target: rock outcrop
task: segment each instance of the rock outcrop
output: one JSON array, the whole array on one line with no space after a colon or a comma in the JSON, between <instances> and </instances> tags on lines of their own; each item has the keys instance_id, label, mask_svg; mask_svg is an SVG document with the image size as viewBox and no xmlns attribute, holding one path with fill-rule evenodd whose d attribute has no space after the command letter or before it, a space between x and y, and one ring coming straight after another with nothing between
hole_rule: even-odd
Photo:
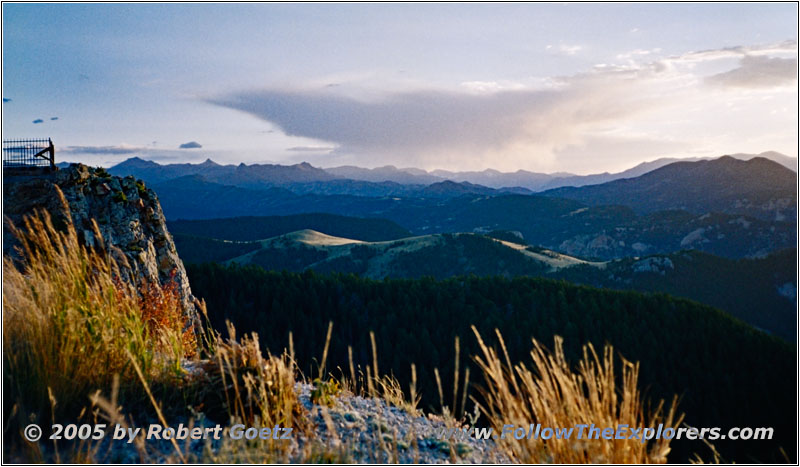
<instances>
[{"instance_id":1,"label":"rock outcrop","mask_svg":"<svg viewBox=\"0 0 800 467\"><path fill-rule=\"evenodd\" d=\"M73 164L69 167L55 172L20 176L4 171L4 213L16 225L21 225L25 215L40 209L48 211L56 224L71 221L79 235L89 247L98 244L90 219L95 219L104 244L130 280L137 282L144 280L166 284L174 281L188 324L197 324L196 301L192 294L184 266L177 253L173 240L166 227L166 221L155 192L131 176L123 178L109 175L103 168L91 168L81 164ZM13 253L15 240L4 225L4 255ZM68 216L56 188L60 189L68 204Z\"/></svg>"}]
</instances>

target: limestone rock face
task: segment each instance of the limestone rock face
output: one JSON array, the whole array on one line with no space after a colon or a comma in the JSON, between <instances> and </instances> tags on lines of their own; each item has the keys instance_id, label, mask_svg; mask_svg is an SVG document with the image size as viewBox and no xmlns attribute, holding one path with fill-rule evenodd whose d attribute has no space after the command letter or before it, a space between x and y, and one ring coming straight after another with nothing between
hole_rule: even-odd
<instances>
[{"instance_id":1,"label":"limestone rock face","mask_svg":"<svg viewBox=\"0 0 800 467\"><path fill-rule=\"evenodd\" d=\"M166 221L155 192L131 176L123 178L112 176L102 169L94 169L81 164L73 164L69 167L52 173L17 177L4 175L4 213L15 225L22 225L23 215L34 213L34 209L46 209L51 215L56 225L71 218L76 231L87 245L93 246L99 241L92 232L91 219L96 220L104 244L124 270L135 283L143 279L164 284L175 281L188 324L195 324L197 320L196 301L192 294L184 266L177 253L173 240L166 227ZM13 253L14 239L4 227L4 254ZM54 186L61 189L69 206L69 217L65 211Z\"/></svg>"}]
</instances>

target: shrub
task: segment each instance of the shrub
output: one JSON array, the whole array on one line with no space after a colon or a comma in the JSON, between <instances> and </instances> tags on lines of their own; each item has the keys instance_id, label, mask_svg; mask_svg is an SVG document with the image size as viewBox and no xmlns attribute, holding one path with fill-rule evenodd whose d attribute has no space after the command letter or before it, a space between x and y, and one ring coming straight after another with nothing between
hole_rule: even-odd
<instances>
[{"instance_id":1,"label":"shrub","mask_svg":"<svg viewBox=\"0 0 800 467\"><path fill-rule=\"evenodd\" d=\"M138 193L140 198L147 198L147 191L143 181L139 180L138 179L135 183Z\"/></svg>"},{"instance_id":2,"label":"shrub","mask_svg":"<svg viewBox=\"0 0 800 467\"><path fill-rule=\"evenodd\" d=\"M317 377L313 382L314 388L311 392L311 401L314 403L328 406L332 406L334 402L334 398L341 393L341 388L338 382L332 378L325 380Z\"/></svg>"},{"instance_id":3,"label":"shrub","mask_svg":"<svg viewBox=\"0 0 800 467\"><path fill-rule=\"evenodd\" d=\"M113 194L113 200L119 203L126 202L128 201L127 197L123 191L118 191Z\"/></svg>"},{"instance_id":4,"label":"shrub","mask_svg":"<svg viewBox=\"0 0 800 467\"><path fill-rule=\"evenodd\" d=\"M94 169L94 173L95 175L101 178L110 178L111 176L104 167L98 167Z\"/></svg>"}]
</instances>

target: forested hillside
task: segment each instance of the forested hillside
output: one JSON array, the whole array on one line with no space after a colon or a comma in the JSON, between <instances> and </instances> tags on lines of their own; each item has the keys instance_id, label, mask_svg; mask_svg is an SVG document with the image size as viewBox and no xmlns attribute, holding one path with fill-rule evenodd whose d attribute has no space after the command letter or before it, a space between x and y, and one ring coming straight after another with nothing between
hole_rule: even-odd
<instances>
[{"instance_id":1,"label":"forested hillside","mask_svg":"<svg viewBox=\"0 0 800 467\"><path fill-rule=\"evenodd\" d=\"M628 258L610 262L602 269L579 265L553 272L548 276L588 285L616 289L666 293L695 300L723 310L746 322L792 342L796 340L797 300L796 276L797 250L793 248L774 253L762 258L746 259L729 259L697 251L684 251L666 255L656 255L643 258Z\"/></svg>"},{"instance_id":2,"label":"forested hillside","mask_svg":"<svg viewBox=\"0 0 800 467\"><path fill-rule=\"evenodd\" d=\"M370 243L329 236L316 232L305 230L258 242L223 241L176 235L175 239L179 254L188 262L198 263L208 261L258 265L268 270L301 272L309 268L320 273L336 272L357 274L372 279L434 277L439 279L462 275L515 277L522 276L549 277L597 287L665 293L694 300L720 309L752 325L792 342L796 340L796 249L788 249L761 258L733 259L687 250L665 255L628 258L604 262L590 262L537 247L523 245L524 241L510 232L491 233L500 240L477 234L441 234Z\"/></svg>"}]
</instances>

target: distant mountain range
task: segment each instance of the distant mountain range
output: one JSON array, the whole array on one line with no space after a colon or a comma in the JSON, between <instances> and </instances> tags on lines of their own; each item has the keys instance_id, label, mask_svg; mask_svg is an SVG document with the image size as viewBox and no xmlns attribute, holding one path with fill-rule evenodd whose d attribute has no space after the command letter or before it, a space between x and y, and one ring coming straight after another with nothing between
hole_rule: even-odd
<instances>
[{"instance_id":1,"label":"distant mountain range","mask_svg":"<svg viewBox=\"0 0 800 467\"><path fill-rule=\"evenodd\" d=\"M393 166L386 166L373 169L368 169L351 166L343 166L324 169L325 171L338 177L375 182L390 181L403 184L428 184L444 180L459 182L467 182L492 188L521 187L535 192L565 186L580 186L604 183L619 179L636 177L669 164L680 161L701 161L709 158L662 158L656 160L642 163L630 169L616 173L605 173L586 175L578 175L561 172L547 174L521 170L514 172L502 172L491 169L468 172L456 172L441 170L426 171L414 168L397 168ZM763 157L778 163L796 172L798 164L797 159L772 151L759 154L736 153L729 156L737 159L748 160L754 157Z\"/></svg>"},{"instance_id":2,"label":"distant mountain range","mask_svg":"<svg viewBox=\"0 0 800 467\"><path fill-rule=\"evenodd\" d=\"M714 158L663 158L648 162L644 162L630 169L617 173L612 174L606 173L593 175L577 176L557 177L544 185L539 189L533 191L539 191L556 188L564 186L571 186L576 187L606 183L614 180L638 177L652 171L677 162L694 162L706 160L713 160ZM797 173L798 167L798 160L773 151L757 154L749 154L739 153L722 157L729 157L740 160L749 160L756 157L768 159L781 165Z\"/></svg>"},{"instance_id":3,"label":"distant mountain range","mask_svg":"<svg viewBox=\"0 0 800 467\"><path fill-rule=\"evenodd\" d=\"M240 188L260 190L274 188L284 188L296 194L343 195L376 197L387 196L415 196L442 197L459 196L466 193L480 194L513 193L531 193L530 190L517 187L495 189L466 182L458 183L442 179L436 179L429 183L419 184L407 184L394 181L369 181L345 178L335 175L306 163L291 165L256 164L220 165L208 160L199 164L172 164L162 165L138 158L131 158L109 169L110 173L122 176L131 175L152 184L157 185L174 180L188 181L193 180L221 184Z\"/></svg>"},{"instance_id":4,"label":"distant mountain range","mask_svg":"<svg viewBox=\"0 0 800 467\"><path fill-rule=\"evenodd\" d=\"M291 165L258 164L220 165L209 159L202 163L196 164L187 163L162 165L155 162L135 157L127 160L108 169L111 174L123 176L132 175L149 183L157 183L172 179L188 176L199 176L208 181L223 184L248 188L260 188L290 184L332 180L336 177L307 163Z\"/></svg>"},{"instance_id":5,"label":"distant mountain range","mask_svg":"<svg viewBox=\"0 0 800 467\"><path fill-rule=\"evenodd\" d=\"M132 175L151 183L156 183L188 175L200 175L207 181L248 188L263 188L269 186L289 187L298 192L310 192L330 194L347 194L377 196L409 195L429 185L446 181L471 184L494 189L513 189L517 193L542 191L565 186L577 187L604 183L615 180L636 177L676 162L693 162L707 159L686 159L664 158L642 163L623 172L586 175L577 175L561 172L548 174L523 171L505 173L491 169L475 172L452 172L441 170L428 172L422 169L388 166L371 169L348 166L321 169L306 163L290 165L257 164L221 165L210 160L197 164L161 164L135 157L109 168L109 172L115 175ZM756 155L748 154L735 154L727 157L744 160L760 157L770 160L797 172L797 160L776 152L767 152Z\"/></svg>"},{"instance_id":6,"label":"distant mountain range","mask_svg":"<svg viewBox=\"0 0 800 467\"><path fill-rule=\"evenodd\" d=\"M726 156L717 159L692 162L676 162L646 173L638 177L617 180L602 184L579 187L563 187L542 193L548 196L578 200L589 205L626 205L641 213L650 213L663 210L684 210L694 213L721 212L747 215L767 220L792 221L796 220L797 174L766 158L758 157L745 161Z\"/></svg>"},{"instance_id":7,"label":"distant mountain range","mask_svg":"<svg viewBox=\"0 0 800 467\"><path fill-rule=\"evenodd\" d=\"M339 190L325 191L325 185L337 186L348 181L337 180L247 188L208 181L203 175L189 175L152 184L168 219L207 219L227 217L324 213L348 216L388 219L415 234L459 232L519 231L528 242L573 255L603 259L671 252L691 248L726 257L758 257L777 250L796 246L795 206L796 202L795 173L767 159L757 158L745 161L724 157L717 160L673 163L635 178L614 181L599 185L551 190L539 195L510 193L464 182L439 182L427 186L397 185L397 195L370 195L370 188L363 194L339 194ZM282 174L283 181L314 172L312 167L270 168Z\"/></svg>"},{"instance_id":8,"label":"distant mountain range","mask_svg":"<svg viewBox=\"0 0 800 467\"><path fill-rule=\"evenodd\" d=\"M422 198L453 198L468 195L495 196L505 194L532 194L531 190L521 186L524 179L538 179L541 187L571 184L543 191L545 195L579 200L590 205L627 205L642 213L671 209L683 209L694 213L719 212L750 215L758 218L792 221L796 215L796 173L765 157L755 157L746 161L729 156L710 160L669 162L665 159L639 165L619 174L556 177L548 175L550 181L543 180L544 175L520 171L513 176L495 171L452 173L453 179L470 175L498 186L501 181L520 184L497 188L468 181L441 180L425 184L408 184L389 180L379 181L359 180L339 177L370 173L373 180L381 178L377 173L407 174L398 180L432 181L430 174L422 175L420 170L387 168L381 169L337 168L331 173L304 163L288 166L263 164L220 165L208 160L200 164L173 164L163 165L137 158L131 158L109 169L112 174L123 176L130 175L167 190L174 184L180 186L209 184L208 191L219 191L213 184L252 190L273 190L271 194L281 194L276 189L288 190L282 194L336 196ZM775 153L765 153L774 159L781 155ZM597 183L608 178L616 179ZM249 214L269 214L263 212Z\"/></svg>"},{"instance_id":9,"label":"distant mountain range","mask_svg":"<svg viewBox=\"0 0 800 467\"><path fill-rule=\"evenodd\" d=\"M776 250L795 246L795 225L788 222L770 222L745 216L719 213L698 215L682 211L667 211L641 215L624 206L589 206L577 201L539 196L512 195L494 196L464 196L450 199L378 198L347 196L296 195L284 189L252 190L184 179L154 186L168 219L208 219L218 217L248 216L253 214L284 215L303 213L328 213L340 215L389 219L415 234L451 232L488 232L496 229L519 231L528 242L576 255L605 259L668 252L691 248L727 257L744 257L761 256Z\"/></svg>"}]
</instances>

